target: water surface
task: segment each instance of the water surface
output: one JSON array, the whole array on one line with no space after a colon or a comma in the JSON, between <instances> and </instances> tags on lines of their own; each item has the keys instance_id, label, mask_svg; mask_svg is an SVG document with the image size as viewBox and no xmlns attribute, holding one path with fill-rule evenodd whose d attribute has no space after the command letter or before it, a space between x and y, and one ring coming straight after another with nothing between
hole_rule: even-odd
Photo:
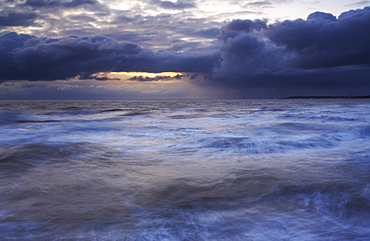
<instances>
[{"instance_id":1,"label":"water surface","mask_svg":"<svg viewBox=\"0 0 370 241\"><path fill-rule=\"evenodd\" d=\"M8 101L2 100L0 106L0 240L264 240L368 240L370 236L370 102L366 100L222 100L218 101L196 100L125 100L113 101L103 100Z\"/></svg>"}]
</instances>

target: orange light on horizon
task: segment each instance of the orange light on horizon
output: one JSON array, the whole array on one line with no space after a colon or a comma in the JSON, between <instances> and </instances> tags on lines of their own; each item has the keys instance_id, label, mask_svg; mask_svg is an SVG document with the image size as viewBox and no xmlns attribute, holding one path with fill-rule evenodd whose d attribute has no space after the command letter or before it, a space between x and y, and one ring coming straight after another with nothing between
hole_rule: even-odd
<instances>
[{"instance_id":1,"label":"orange light on horizon","mask_svg":"<svg viewBox=\"0 0 370 241\"><path fill-rule=\"evenodd\" d=\"M134 79L137 78L148 78L148 80L158 78L157 82L158 81L162 80L159 78L163 77L163 79L167 82L171 81L172 82L176 81L175 82L179 81L179 79L174 77L183 76L183 73L177 72L161 72L157 73L141 72L111 72L103 73L105 72L101 72L93 75L91 76L98 77L102 77L113 80L128 81L138 81Z\"/></svg>"}]
</instances>

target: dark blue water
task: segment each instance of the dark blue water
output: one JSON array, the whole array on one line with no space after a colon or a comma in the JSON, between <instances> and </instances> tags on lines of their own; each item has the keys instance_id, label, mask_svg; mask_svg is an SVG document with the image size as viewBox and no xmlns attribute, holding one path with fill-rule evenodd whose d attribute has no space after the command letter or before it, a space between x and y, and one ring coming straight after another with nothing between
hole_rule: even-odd
<instances>
[{"instance_id":1,"label":"dark blue water","mask_svg":"<svg viewBox=\"0 0 370 241\"><path fill-rule=\"evenodd\" d=\"M264 240L370 240L370 100L250 100L196 101L183 100L103 101L99 100L77 101L3 101L0 106L0 240Z\"/></svg>"}]
</instances>

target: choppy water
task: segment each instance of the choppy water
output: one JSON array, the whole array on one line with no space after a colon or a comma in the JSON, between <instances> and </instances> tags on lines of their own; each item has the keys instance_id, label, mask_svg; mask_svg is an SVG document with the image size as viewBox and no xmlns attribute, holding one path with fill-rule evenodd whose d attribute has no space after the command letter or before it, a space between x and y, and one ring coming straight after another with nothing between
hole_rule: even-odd
<instances>
[{"instance_id":1,"label":"choppy water","mask_svg":"<svg viewBox=\"0 0 370 241\"><path fill-rule=\"evenodd\" d=\"M160 101L0 101L0 240L264 240L370 240L370 100L261 100L189 101L172 100Z\"/></svg>"}]
</instances>

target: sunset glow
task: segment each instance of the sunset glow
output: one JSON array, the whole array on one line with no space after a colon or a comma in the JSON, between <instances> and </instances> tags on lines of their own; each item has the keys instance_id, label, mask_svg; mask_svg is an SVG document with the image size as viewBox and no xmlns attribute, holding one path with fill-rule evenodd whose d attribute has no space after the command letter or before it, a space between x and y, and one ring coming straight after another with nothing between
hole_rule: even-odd
<instances>
[{"instance_id":1,"label":"sunset glow","mask_svg":"<svg viewBox=\"0 0 370 241\"><path fill-rule=\"evenodd\" d=\"M172 72L151 73L145 72L111 72L107 74L108 77L113 78L118 78L122 80L129 81L131 80L132 82L132 78L136 77L140 77L154 79L158 77L166 77L170 78L165 81L179 81L172 77L181 76L182 76L182 73Z\"/></svg>"}]
</instances>

